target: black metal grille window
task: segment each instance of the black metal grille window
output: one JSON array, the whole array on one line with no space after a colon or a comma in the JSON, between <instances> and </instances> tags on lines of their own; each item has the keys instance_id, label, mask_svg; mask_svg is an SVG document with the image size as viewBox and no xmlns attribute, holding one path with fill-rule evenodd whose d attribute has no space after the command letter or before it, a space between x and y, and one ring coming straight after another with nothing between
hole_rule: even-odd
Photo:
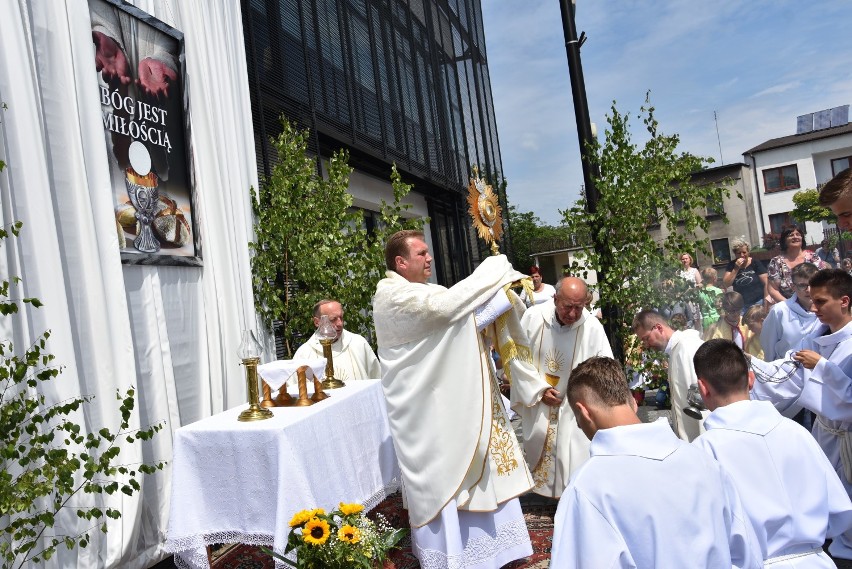
<instances>
[{"instance_id":1,"label":"black metal grille window","mask_svg":"<svg viewBox=\"0 0 852 569\"><path fill-rule=\"evenodd\" d=\"M326 156L340 147L349 148L352 166L389 180L390 166L395 161L404 179L425 195L430 211L436 212L435 253L440 281L449 285L468 274L480 255L480 247L472 247L464 197L471 164L501 179L502 170L485 49L480 0L242 0L242 10L258 163L262 175L269 174L274 158L268 139L280 133L280 115L311 132L310 151Z\"/></svg>"}]
</instances>

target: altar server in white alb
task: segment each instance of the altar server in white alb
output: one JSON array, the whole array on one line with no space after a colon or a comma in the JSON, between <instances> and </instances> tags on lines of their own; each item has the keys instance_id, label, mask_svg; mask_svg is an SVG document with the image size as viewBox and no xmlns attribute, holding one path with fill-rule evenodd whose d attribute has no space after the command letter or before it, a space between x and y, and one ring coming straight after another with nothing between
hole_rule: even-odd
<instances>
[{"instance_id":1,"label":"altar server in white alb","mask_svg":"<svg viewBox=\"0 0 852 569\"><path fill-rule=\"evenodd\" d=\"M798 348L802 339L818 327L820 323L815 314L811 310L811 300L809 290L809 280L818 270L814 264L805 262L800 264L793 269L791 277L795 292L791 298L773 305L765 318L760 336L760 342L764 352L763 360L770 361L783 358L787 351Z\"/></svg>"},{"instance_id":2,"label":"altar server in white alb","mask_svg":"<svg viewBox=\"0 0 852 569\"><path fill-rule=\"evenodd\" d=\"M525 456L535 481L534 492L549 497L558 498L567 484L571 473L585 462L589 455L589 441L578 427L572 410L564 396L573 370L578 364L592 356L612 356L612 351L602 325L585 307L588 289L584 281L575 277L565 277L557 283L554 299L527 309L520 322L529 339L532 361L538 373L534 375L522 375L513 379L511 391L512 409L520 415L523 428Z\"/></svg>"},{"instance_id":3,"label":"altar server in white alb","mask_svg":"<svg viewBox=\"0 0 852 569\"><path fill-rule=\"evenodd\" d=\"M450 288L428 283L432 259L422 233L404 230L393 235L386 244L387 277L379 282L373 301L374 316L389 423L403 479L403 494L412 528L412 547L423 568L473 567L494 569L533 553L518 497L532 486L532 479L505 413L488 351L478 330L473 311L504 291L502 287L522 278L502 255L486 258L471 275Z\"/></svg>"},{"instance_id":4,"label":"altar server in white alb","mask_svg":"<svg viewBox=\"0 0 852 569\"><path fill-rule=\"evenodd\" d=\"M646 425L640 420L621 365L613 359L595 357L581 364L574 370L567 394L582 429L591 440L591 458L574 474L559 503L555 517L551 567L560 569L639 568L763 568L758 545L732 481L717 462L701 450L677 438L664 417ZM642 489L665 488L650 500Z\"/></svg>"},{"instance_id":5,"label":"altar server in white alb","mask_svg":"<svg viewBox=\"0 0 852 569\"><path fill-rule=\"evenodd\" d=\"M839 269L824 269L816 273L809 282L812 308L821 324L812 334L804 338L798 350L788 352L783 360L764 362L752 357L749 361L757 377L750 396L754 399L771 401L783 415L791 416L804 407L816 415L812 433L837 473L848 494L852 496L852 392L852 315L849 310L852 297L852 276ZM834 558L852 559L852 531L848 531L833 540L829 551ZM794 369L793 361L801 365Z\"/></svg>"},{"instance_id":6,"label":"altar server in white alb","mask_svg":"<svg viewBox=\"0 0 852 569\"><path fill-rule=\"evenodd\" d=\"M381 373L379 361L368 342L362 336L344 329L343 309L341 304L334 300L324 299L316 303L313 309L313 321L315 326L319 327L321 316L327 315L336 332L337 336L331 346L335 378L343 381L369 379L379 379ZM295 359L312 359L324 357L323 348L315 332L307 342L298 348L293 357Z\"/></svg>"},{"instance_id":7,"label":"altar server in white alb","mask_svg":"<svg viewBox=\"0 0 852 569\"><path fill-rule=\"evenodd\" d=\"M645 347L665 352L669 358L668 375L671 403L671 414L676 434L685 441L692 441L705 430L701 422L685 414L683 410L687 405L687 393L689 386L696 382L692 358L698 348L703 342L699 333L695 329L681 330L672 329L661 314L653 310L643 310L636 315L633 324L633 330Z\"/></svg>"},{"instance_id":8,"label":"altar server in white alb","mask_svg":"<svg viewBox=\"0 0 852 569\"><path fill-rule=\"evenodd\" d=\"M835 564L821 548L827 538L833 538L852 527L852 504L834 469L811 434L795 422L782 416L768 401L750 401L749 392L754 379L742 350L729 340L715 339L704 343L693 356L700 394L711 413L705 421L706 432L692 443L715 458L732 478L754 529L765 562L776 567L817 568L834 568Z\"/></svg>"}]
</instances>

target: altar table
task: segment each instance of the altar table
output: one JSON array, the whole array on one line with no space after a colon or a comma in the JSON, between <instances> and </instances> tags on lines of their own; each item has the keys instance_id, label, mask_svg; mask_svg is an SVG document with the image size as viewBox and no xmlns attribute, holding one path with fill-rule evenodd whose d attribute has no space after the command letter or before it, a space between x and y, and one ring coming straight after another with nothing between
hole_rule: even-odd
<instances>
[{"instance_id":1,"label":"altar table","mask_svg":"<svg viewBox=\"0 0 852 569\"><path fill-rule=\"evenodd\" d=\"M370 509L399 488L400 474L388 425L384 398L379 380L349 381L346 387L329 391L330 398L309 407L272 408L274 418L252 422L238 422L237 417L246 404L176 430L172 466L172 493L166 551L174 553L177 566L195 569L209 567L206 546L216 543L242 543L267 546L283 553L290 527L288 523L296 511L317 507L331 511L341 502L358 502Z\"/></svg>"}]
</instances>

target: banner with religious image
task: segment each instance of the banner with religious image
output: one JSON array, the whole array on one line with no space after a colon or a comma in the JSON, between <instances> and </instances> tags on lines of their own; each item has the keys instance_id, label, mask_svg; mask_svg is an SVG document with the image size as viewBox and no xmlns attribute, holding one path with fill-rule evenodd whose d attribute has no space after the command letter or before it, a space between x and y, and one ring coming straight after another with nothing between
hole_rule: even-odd
<instances>
[{"instance_id":1,"label":"banner with religious image","mask_svg":"<svg viewBox=\"0 0 852 569\"><path fill-rule=\"evenodd\" d=\"M113 192L116 230L123 263L201 265L200 244L193 212L194 178L191 159L188 99L185 92L185 65L182 33L122 0L89 0L99 97Z\"/></svg>"}]
</instances>

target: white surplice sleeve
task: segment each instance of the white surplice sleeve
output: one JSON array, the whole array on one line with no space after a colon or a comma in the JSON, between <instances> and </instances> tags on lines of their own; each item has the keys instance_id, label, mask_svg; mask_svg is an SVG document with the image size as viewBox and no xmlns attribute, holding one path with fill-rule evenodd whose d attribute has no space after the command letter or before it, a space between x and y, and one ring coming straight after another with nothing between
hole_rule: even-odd
<instances>
[{"instance_id":1,"label":"white surplice sleeve","mask_svg":"<svg viewBox=\"0 0 852 569\"><path fill-rule=\"evenodd\" d=\"M845 421L852 421L852 379L846 375L840 366L822 357L811 372L809 378L805 383L799 398L799 403L806 408L830 420Z\"/></svg>"},{"instance_id":2,"label":"white surplice sleeve","mask_svg":"<svg viewBox=\"0 0 852 569\"><path fill-rule=\"evenodd\" d=\"M776 409L783 415L788 418L793 416L801 410L802 405L799 401L803 389L804 379L802 368L797 369L789 378L783 381L773 381L767 378L780 378L785 374L781 366L792 357L792 350L782 358L771 362L761 360L752 356L750 360L750 364L755 374L755 380L750 395L751 399L771 402ZM787 363L784 367L791 365Z\"/></svg>"},{"instance_id":3,"label":"white surplice sleeve","mask_svg":"<svg viewBox=\"0 0 852 569\"><path fill-rule=\"evenodd\" d=\"M624 569L637 568L623 536L606 520L598 509L580 492L570 485L561 496L554 521L554 533L550 567L562 569L575 569L591 568L608 569Z\"/></svg>"}]
</instances>

